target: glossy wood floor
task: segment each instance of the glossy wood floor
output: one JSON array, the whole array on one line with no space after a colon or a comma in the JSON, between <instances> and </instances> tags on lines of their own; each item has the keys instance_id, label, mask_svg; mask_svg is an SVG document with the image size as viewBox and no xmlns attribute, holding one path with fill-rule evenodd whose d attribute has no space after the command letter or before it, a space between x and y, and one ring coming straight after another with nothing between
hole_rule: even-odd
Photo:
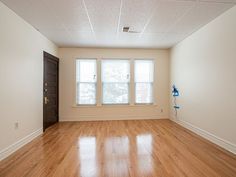
<instances>
[{"instance_id":1,"label":"glossy wood floor","mask_svg":"<svg viewBox=\"0 0 236 177\"><path fill-rule=\"evenodd\" d=\"M48 129L45 134L28 144L11 156L0 163L0 177L7 177L75 177L79 176L84 177L126 177L130 176L135 177L157 177L162 176L183 177L187 176L192 177L232 177L236 176L236 156L225 151L174 123L169 120L142 120L140 121L111 121L89 122L74 122L60 123Z\"/></svg>"}]
</instances>

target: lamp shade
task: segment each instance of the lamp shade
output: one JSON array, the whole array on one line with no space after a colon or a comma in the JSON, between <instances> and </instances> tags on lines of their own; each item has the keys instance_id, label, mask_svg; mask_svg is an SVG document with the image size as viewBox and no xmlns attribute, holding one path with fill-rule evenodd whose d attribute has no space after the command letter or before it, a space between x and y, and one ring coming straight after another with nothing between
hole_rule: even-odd
<instances>
[{"instance_id":1,"label":"lamp shade","mask_svg":"<svg viewBox=\"0 0 236 177\"><path fill-rule=\"evenodd\" d=\"M175 85L173 85L172 88L172 94L174 97L179 96L179 92Z\"/></svg>"}]
</instances>

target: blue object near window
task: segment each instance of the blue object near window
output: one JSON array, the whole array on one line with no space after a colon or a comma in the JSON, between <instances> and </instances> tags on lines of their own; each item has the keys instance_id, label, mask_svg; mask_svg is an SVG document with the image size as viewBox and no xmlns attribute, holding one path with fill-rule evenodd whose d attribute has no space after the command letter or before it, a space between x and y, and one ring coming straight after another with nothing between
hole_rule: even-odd
<instances>
[{"instance_id":1,"label":"blue object near window","mask_svg":"<svg viewBox=\"0 0 236 177\"><path fill-rule=\"evenodd\" d=\"M173 84L172 89L173 87L172 94L174 97L179 96L179 92L175 85L174 86Z\"/></svg>"},{"instance_id":2,"label":"blue object near window","mask_svg":"<svg viewBox=\"0 0 236 177\"><path fill-rule=\"evenodd\" d=\"M177 109L180 109L180 107L181 106L177 105L176 101L176 97L179 96L179 92L176 86L174 84L172 87L172 94L174 98L174 106L173 106L176 112L176 117L177 115Z\"/></svg>"},{"instance_id":3,"label":"blue object near window","mask_svg":"<svg viewBox=\"0 0 236 177\"><path fill-rule=\"evenodd\" d=\"M180 106L174 106L175 109L180 109Z\"/></svg>"}]
</instances>

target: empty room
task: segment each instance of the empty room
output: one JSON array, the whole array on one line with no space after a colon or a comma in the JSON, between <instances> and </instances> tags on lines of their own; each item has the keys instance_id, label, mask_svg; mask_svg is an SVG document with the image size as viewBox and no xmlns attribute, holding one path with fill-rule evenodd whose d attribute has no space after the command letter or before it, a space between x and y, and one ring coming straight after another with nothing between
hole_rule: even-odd
<instances>
[{"instance_id":1,"label":"empty room","mask_svg":"<svg viewBox=\"0 0 236 177\"><path fill-rule=\"evenodd\" d=\"M236 17L236 0L0 0L0 177L236 177Z\"/></svg>"}]
</instances>

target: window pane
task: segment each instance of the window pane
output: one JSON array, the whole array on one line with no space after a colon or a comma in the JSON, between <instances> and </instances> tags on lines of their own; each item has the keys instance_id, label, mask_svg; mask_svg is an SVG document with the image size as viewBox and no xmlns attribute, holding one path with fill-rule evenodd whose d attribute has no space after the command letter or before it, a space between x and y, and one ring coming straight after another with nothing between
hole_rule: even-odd
<instances>
[{"instance_id":1,"label":"window pane","mask_svg":"<svg viewBox=\"0 0 236 177\"><path fill-rule=\"evenodd\" d=\"M96 104L96 84L94 83L77 83L77 104Z\"/></svg>"},{"instance_id":2,"label":"window pane","mask_svg":"<svg viewBox=\"0 0 236 177\"><path fill-rule=\"evenodd\" d=\"M86 59L88 60L76 60L76 78L77 82L96 82L97 78L96 77L96 60Z\"/></svg>"},{"instance_id":3,"label":"window pane","mask_svg":"<svg viewBox=\"0 0 236 177\"><path fill-rule=\"evenodd\" d=\"M153 82L153 74L154 68L153 64L154 65L152 60L135 60L135 82Z\"/></svg>"},{"instance_id":4,"label":"window pane","mask_svg":"<svg viewBox=\"0 0 236 177\"><path fill-rule=\"evenodd\" d=\"M129 82L130 78L130 67L129 60L103 60L102 63L102 81L105 82Z\"/></svg>"},{"instance_id":5,"label":"window pane","mask_svg":"<svg viewBox=\"0 0 236 177\"><path fill-rule=\"evenodd\" d=\"M129 85L126 83L104 83L103 86L103 103L106 104L128 104L129 100L128 95Z\"/></svg>"},{"instance_id":6,"label":"window pane","mask_svg":"<svg viewBox=\"0 0 236 177\"><path fill-rule=\"evenodd\" d=\"M138 103L151 103L153 102L152 97L153 99L152 88L152 83L136 83L135 86L135 92L136 98L135 102Z\"/></svg>"}]
</instances>

